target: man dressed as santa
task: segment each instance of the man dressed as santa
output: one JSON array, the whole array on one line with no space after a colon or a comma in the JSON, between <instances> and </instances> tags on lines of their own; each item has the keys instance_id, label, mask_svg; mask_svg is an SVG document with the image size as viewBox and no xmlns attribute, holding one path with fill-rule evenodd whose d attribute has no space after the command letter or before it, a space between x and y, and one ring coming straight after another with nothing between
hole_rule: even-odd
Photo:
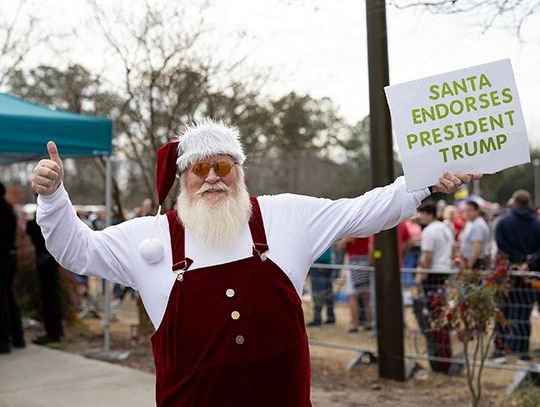
<instances>
[{"instance_id":1,"label":"man dressed as santa","mask_svg":"<svg viewBox=\"0 0 540 407\"><path fill-rule=\"evenodd\" d=\"M106 279L138 290L156 331L151 339L156 368L156 400L159 407L197 406L248 406L295 407L310 406L310 361L300 296L306 275L312 263L335 241L345 236L364 237L392 227L413 215L421 201L430 194L429 188L407 193L402 176L386 187L374 189L355 199L330 200L290 194L250 197L245 187L243 164L245 157L237 130L221 123L206 121L188 128L158 151L157 168L158 199L161 205L174 182L176 174L180 173L180 190L175 211L131 220L101 231L93 231L78 219L62 183L63 167L56 145L50 141L47 147L51 159L40 161L34 170L32 186L39 195L37 217L50 251L62 266L74 272ZM443 175L432 190L450 193L472 178L464 173Z\"/></svg>"}]
</instances>

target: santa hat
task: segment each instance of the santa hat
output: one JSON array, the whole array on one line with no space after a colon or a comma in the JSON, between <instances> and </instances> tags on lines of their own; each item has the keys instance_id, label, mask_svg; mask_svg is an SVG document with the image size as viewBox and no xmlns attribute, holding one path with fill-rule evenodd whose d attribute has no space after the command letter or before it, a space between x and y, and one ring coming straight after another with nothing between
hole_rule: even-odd
<instances>
[{"instance_id":1,"label":"santa hat","mask_svg":"<svg viewBox=\"0 0 540 407\"><path fill-rule=\"evenodd\" d=\"M224 154L229 155L235 159L239 164L243 164L246 158L240 141L240 135L235 127L225 125L223 122L216 122L208 119L194 125L187 127L179 138L177 166L181 173L188 167L199 160L215 155Z\"/></svg>"},{"instance_id":2,"label":"santa hat","mask_svg":"<svg viewBox=\"0 0 540 407\"><path fill-rule=\"evenodd\" d=\"M159 206L157 215L159 215L161 207L174 183L177 171L181 173L194 163L211 156L223 154L231 156L239 165L243 164L246 158L240 141L240 137L237 129L222 122L217 122L210 119L206 119L185 128L184 131L159 149L157 153L156 176L158 199ZM159 239L152 237L143 241L139 249L143 258L150 264L159 262L163 255L163 246Z\"/></svg>"},{"instance_id":3,"label":"santa hat","mask_svg":"<svg viewBox=\"0 0 540 407\"><path fill-rule=\"evenodd\" d=\"M159 149L157 155L157 164L156 179L159 205L162 205L174 183L177 171L181 173L187 168L196 162L211 156L223 154L231 156L239 165L243 164L246 158L240 140L240 136L236 128L223 123L207 119L187 127L184 131Z\"/></svg>"}]
</instances>

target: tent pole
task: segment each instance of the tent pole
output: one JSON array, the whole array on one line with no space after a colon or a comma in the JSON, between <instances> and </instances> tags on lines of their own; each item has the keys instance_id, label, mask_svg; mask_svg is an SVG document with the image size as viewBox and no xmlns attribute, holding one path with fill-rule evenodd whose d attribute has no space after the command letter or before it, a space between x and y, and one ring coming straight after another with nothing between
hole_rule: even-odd
<instances>
[{"instance_id":1,"label":"tent pole","mask_svg":"<svg viewBox=\"0 0 540 407\"><path fill-rule=\"evenodd\" d=\"M110 354L110 322L111 318L110 299L110 284L108 280L103 280L104 288L104 353L107 358ZM111 176L112 178L111 169L111 155L105 157L106 167L105 192L106 218L106 225L107 227L111 225L111 203L112 199Z\"/></svg>"}]
</instances>

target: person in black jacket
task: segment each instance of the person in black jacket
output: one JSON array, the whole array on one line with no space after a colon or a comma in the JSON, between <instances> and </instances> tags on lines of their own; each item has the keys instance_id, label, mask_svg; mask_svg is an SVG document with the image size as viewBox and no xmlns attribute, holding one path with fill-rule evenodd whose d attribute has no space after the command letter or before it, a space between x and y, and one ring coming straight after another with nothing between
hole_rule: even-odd
<instances>
[{"instance_id":1,"label":"person in black jacket","mask_svg":"<svg viewBox=\"0 0 540 407\"><path fill-rule=\"evenodd\" d=\"M530 193L524 190L518 190L513 193L511 200L511 211L496 224L495 235L496 241L499 251L507 256L514 269L528 269L532 271L538 271L540 263L540 222L531 206L532 200ZM503 312L510 323L508 336L504 341L511 351L518 354L522 361L529 361L529 339L531 331L530 317L534 302L534 297L530 283L523 277L514 275L511 279L511 289L503 307Z\"/></svg>"},{"instance_id":2,"label":"person in black jacket","mask_svg":"<svg viewBox=\"0 0 540 407\"><path fill-rule=\"evenodd\" d=\"M25 346L25 343L20 312L13 291L13 282L17 266L16 248L15 244L16 238L17 218L10 204L5 199L5 189L4 185L0 183L0 353L9 353L11 350L11 346L21 348Z\"/></svg>"},{"instance_id":3,"label":"person in black jacket","mask_svg":"<svg viewBox=\"0 0 540 407\"><path fill-rule=\"evenodd\" d=\"M40 345L45 345L60 342L63 335L62 316L61 291L59 275L59 265L46 248L44 239L40 228L35 219L27 222L26 233L30 236L35 248L35 253L41 293L43 309L43 323L45 330L45 334L38 336L33 339L33 343Z\"/></svg>"}]
</instances>

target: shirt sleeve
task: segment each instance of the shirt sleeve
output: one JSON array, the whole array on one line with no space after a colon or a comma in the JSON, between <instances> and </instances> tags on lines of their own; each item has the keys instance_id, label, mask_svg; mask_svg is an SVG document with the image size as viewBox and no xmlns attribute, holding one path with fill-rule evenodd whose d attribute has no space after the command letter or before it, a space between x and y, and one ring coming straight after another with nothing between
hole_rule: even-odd
<instances>
[{"instance_id":1,"label":"shirt sleeve","mask_svg":"<svg viewBox=\"0 0 540 407\"><path fill-rule=\"evenodd\" d=\"M356 198L334 200L287 194L261 197L260 203L272 257L291 277L298 290L302 285L311 264L335 241L345 236L358 237L367 237L385 229L391 228L414 214L418 205L430 192L426 189L410 192L406 191L404 177L398 177L395 182L387 186L376 188Z\"/></svg>"},{"instance_id":2,"label":"shirt sleeve","mask_svg":"<svg viewBox=\"0 0 540 407\"><path fill-rule=\"evenodd\" d=\"M473 224L471 228L470 233L467 239L471 242L481 241L484 242L486 238L484 228L479 224Z\"/></svg>"},{"instance_id":3,"label":"shirt sleeve","mask_svg":"<svg viewBox=\"0 0 540 407\"><path fill-rule=\"evenodd\" d=\"M430 228L425 228L423 232L422 231L421 242L421 251L433 251L434 249L434 242L433 235Z\"/></svg>"},{"instance_id":4,"label":"shirt sleeve","mask_svg":"<svg viewBox=\"0 0 540 407\"><path fill-rule=\"evenodd\" d=\"M387 229L394 227L404 220L415 214L417 207L424 198L430 194L428 189L411 192L406 191L404 177L399 177L395 182L387 186L376 188L356 198L334 200L309 198L305 198L298 209L308 236L312 241L314 251L311 255L313 259L329 245L336 240L345 236L360 237L366 237Z\"/></svg>"},{"instance_id":5,"label":"shirt sleeve","mask_svg":"<svg viewBox=\"0 0 540 407\"><path fill-rule=\"evenodd\" d=\"M140 256L137 250L139 242L146 237L140 232L146 229L152 231L150 219L139 218L109 227L101 231L94 231L78 218L65 189L62 184L56 192L48 196L38 196L37 221L41 228L46 242L47 249L63 267L78 274L94 276L136 288L135 280L130 272L140 267ZM145 228L143 223L149 223Z\"/></svg>"}]
</instances>

